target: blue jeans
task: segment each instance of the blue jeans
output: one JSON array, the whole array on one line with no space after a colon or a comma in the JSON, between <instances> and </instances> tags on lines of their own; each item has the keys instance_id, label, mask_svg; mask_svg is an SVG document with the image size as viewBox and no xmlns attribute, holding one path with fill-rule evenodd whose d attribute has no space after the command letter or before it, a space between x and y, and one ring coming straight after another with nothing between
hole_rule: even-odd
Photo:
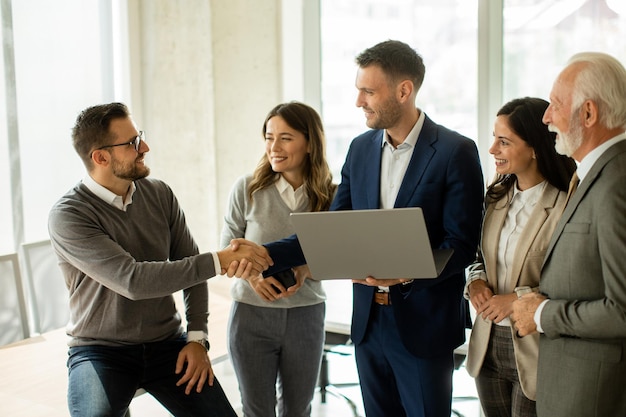
<instances>
[{"instance_id":1,"label":"blue jeans","mask_svg":"<svg viewBox=\"0 0 626 417\"><path fill-rule=\"evenodd\" d=\"M143 388L153 396L176 417L204 416L209 417L237 417L216 378L212 386L205 385L201 393L197 393L195 389L188 395L184 393L185 385L177 387L176 383L181 376L174 373L178 354L185 345L187 340L183 337L175 340L120 347L98 346L87 346L71 347L67 364L69 377L68 396L68 406L72 417L85 417L124 416L137 388Z\"/></svg>"}]
</instances>

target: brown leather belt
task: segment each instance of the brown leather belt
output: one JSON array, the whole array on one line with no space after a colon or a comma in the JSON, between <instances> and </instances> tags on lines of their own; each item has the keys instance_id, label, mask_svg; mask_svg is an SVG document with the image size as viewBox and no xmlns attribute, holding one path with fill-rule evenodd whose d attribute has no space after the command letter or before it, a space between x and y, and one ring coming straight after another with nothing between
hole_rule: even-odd
<instances>
[{"instance_id":1,"label":"brown leather belt","mask_svg":"<svg viewBox=\"0 0 626 417\"><path fill-rule=\"evenodd\" d=\"M391 300L389 294L389 292L377 292L374 294L374 298L373 300L375 304L384 306L391 305Z\"/></svg>"}]
</instances>

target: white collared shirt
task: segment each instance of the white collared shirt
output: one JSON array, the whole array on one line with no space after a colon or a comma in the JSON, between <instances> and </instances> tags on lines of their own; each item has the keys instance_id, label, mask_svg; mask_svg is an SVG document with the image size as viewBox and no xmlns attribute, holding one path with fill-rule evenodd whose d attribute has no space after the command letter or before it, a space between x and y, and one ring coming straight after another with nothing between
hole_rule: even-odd
<instances>
[{"instance_id":1,"label":"white collared shirt","mask_svg":"<svg viewBox=\"0 0 626 417\"><path fill-rule=\"evenodd\" d=\"M98 197L109 204L123 211L126 211L128 206L132 203L132 199L136 189L135 182L131 182L130 188L127 197L126 201L123 201L123 197L114 193L95 181L90 175L84 177L82 181L85 186Z\"/></svg>"},{"instance_id":2,"label":"white collared shirt","mask_svg":"<svg viewBox=\"0 0 626 417\"><path fill-rule=\"evenodd\" d=\"M403 142L396 148L390 143L388 133L386 129L383 131L382 146L382 155L380 177L380 204L381 208L386 209L393 208L401 185L403 180L420 133L424 123L425 117L424 112L420 111L420 114L415 124ZM394 139L399 140L399 138Z\"/></svg>"},{"instance_id":3,"label":"white collared shirt","mask_svg":"<svg viewBox=\"0 0 626 417\"><path fill-rule=\"evenodd\" d=\"M396 199L410 161L425 119L425 113L420 110L420 114L414 126L402 143L396 148L390 143L388 133L386 129L383 132L382 145L382 153L380 173L380 207L384 209L394 208ZM385 287L379 286L379 290L388 291L390 287ZM399 138L394 139L399 140Z\"/></svg>"},{"instance_id":4,"label":"white collared shirt","mask_svg":"<svg viewBox=\"0 0 626 417\"><path fill-rule=\"evenodd\" d=\"M578 165L577 174L581 183L586 175L588 174L592 167L595 163L608 148L621 141L626 139L626 133L623 133L605 142L594 149L587 154L581 161Z\"/></svg>"},{"instance_id":5,"label":"white collared shirt","mask_svg":"<svg viewBox=\"0 0 626 417\"><path fill-rule=\"evenodd\" d=\"M308 199L305 193L304 189L305 189L304 185L299 186L298 188L294 190L287 180L280 174L280 178L274 183L282 199L291 210L295 211L305 203Z\"/></svg>"},{"instance_id":6,"label":"white collared shirt","mask_svg":"<svg viewBox=\"0 0 626 417\"><path fill-rule=\"evenodd\" d=\"M496 269L498 294L504 294L508 293L511 286L511 267L514 261L514 257L517 244L525 226L527 225L533 210L548 182L544 181L526 190L522 191L517 188L517 182L514 186L513 195L509 204L507 215L500 233ZM503 326L510 326L510 320L507 318L496 324Z\"/></svg>"}]
</instances>

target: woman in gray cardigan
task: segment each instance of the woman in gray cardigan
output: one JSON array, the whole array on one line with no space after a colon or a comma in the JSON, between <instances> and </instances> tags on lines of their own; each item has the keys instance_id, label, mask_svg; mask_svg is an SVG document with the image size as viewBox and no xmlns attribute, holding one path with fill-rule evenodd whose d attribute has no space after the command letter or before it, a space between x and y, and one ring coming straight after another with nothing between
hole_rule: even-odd
<instances>
[{"instance_id":1,"label":"woman in gray cardigan","mask_svg":"<svg viewBox=\"0 0 626 417\"><path fill-rule=\"evenodd\" d=\"M485 417L536 416L535 403L538 347L538 335L517 338L509 318L513 302L517 297L515 287L525 286L536 291L539 283L541 265L551 236L564 208L569 181L576 167L574 160L557 154L554 147L555 137L542 122L542 116L549 103L541 99L528 97L514 100L504 105L498 112L494 128L494 143L488 151L495 157L497 176L486 192L486 211L476 260L470 267L464 296L470 300L477 313L470 340L466 369L475 379Z\"/></svg>"},{"instance_id":2,"label":"woman in gray cardigan","mask_svg":"<svg viewBox=\"0 0 626 417\"><path fill-rule=\"evenodd\" d=\"M310 417L312 401L316 387L324 341L325 294L320 282L310 279L306 266L295 269L295 283L273 277L258 276L247 280L235 279L230 292L234 300L229 326L229 350L239 384L244 415L248 417L275 417L277 407L279 416ZM288 218L291 212L328 210L336 189L325 156L325 140L321 119L315 110L303 103L292 102L278 105L270 111L263 126L265 152L253 175L240 178L232 189L221 240L223 246L227 246L231 239L244 237L259 244L284 238L295 233Z\"/></svg>"}]
</instances>

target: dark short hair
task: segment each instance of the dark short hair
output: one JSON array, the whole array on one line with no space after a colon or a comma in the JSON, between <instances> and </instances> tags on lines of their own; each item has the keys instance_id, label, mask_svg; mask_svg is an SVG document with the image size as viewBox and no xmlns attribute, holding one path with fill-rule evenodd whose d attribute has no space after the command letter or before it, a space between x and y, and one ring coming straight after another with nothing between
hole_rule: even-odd
<instances>
[{"instance_id":1,"label":"dark short hair","mask_svg":"<svg viewBox=\"0 0 626 417\"><path fill-rule=\"evenodd\" d=\"M365 50L356 57L356 63L362 68L372 65L376 65L380 67L387 76L390 82L397 82L403 79L410 79L414 85L417 92L423 83L425 72L425 67L421 56L407 44L396 40L387 40Z\"/></svg>"},{"instance_id":2,"label":"dark short hair","mask_svg":"<svg viewBox=\"0 0 626 417\"><path fill-rule=\"evenodd\" d=\"M89 171L92 167L91 154L95 149L110 144L114 138L109 130L110 125L112 120L118 119L122 119L130 117L130 112L125 104L117 102L112 103L97 105L87 108L79 114L72 130L72 139L74 148Z\"/></svg>"},{"instance_id":3,"label":"dark short hair","mask_svg":"<svg viewBox=\"0 0 626 417\"><path fill-rule=\"evenodd\" d=\"M550 184L563 191L567 190L572 175L576 168L576 164L573 159L557 153L555 147L556 134L549 131L547 126L541 121L549 103L543 99L531 97L525 97L512 100L503 105L496 116L508 116L508 124L512 131L528 144L534 150L538 169L541 174ZM515 183L517 179L515 173L502 176L498 175L494 182L487 188L487 196L494 201L503 197ZM503 187L495 187L499 183Z\"/></svg>"}]
</instances>

